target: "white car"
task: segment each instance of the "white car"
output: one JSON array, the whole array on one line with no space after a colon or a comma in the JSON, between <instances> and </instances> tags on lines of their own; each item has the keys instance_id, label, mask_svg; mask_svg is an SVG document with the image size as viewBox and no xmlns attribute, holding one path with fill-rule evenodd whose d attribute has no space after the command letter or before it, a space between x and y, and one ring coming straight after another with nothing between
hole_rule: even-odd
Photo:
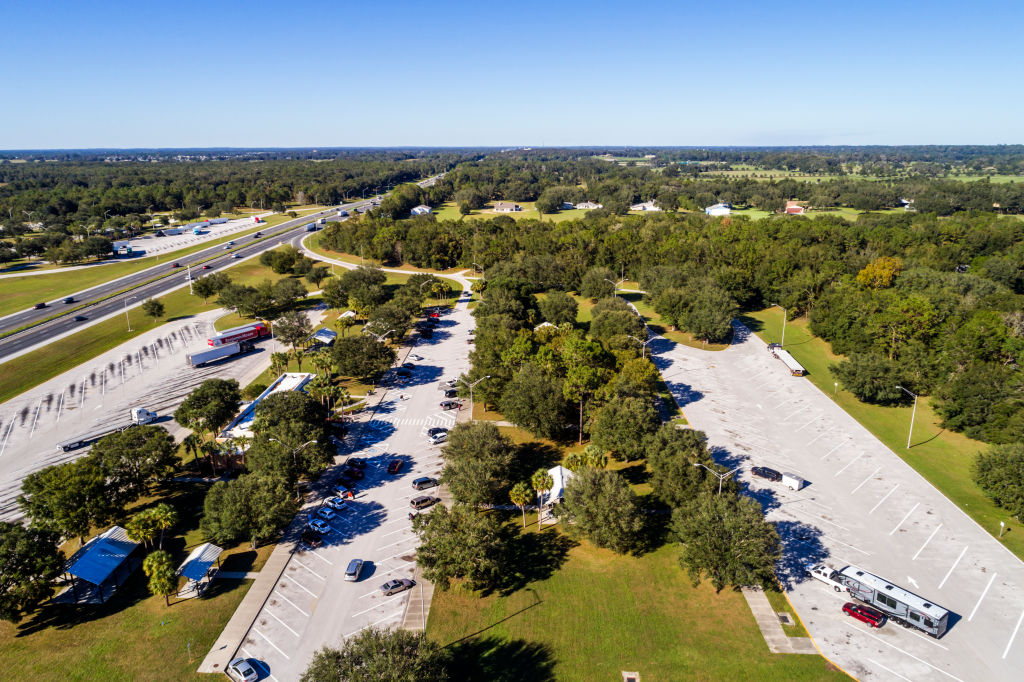
<instances>
[{"instance_id":1,"label":"white car","mask_svg":"<svg viewBox=\"0 0 1024 682\"><path fill-rule=\"evenodd\" d=\"M334 510L328 507L321 507L316 512L318 516L327 521L331 521L337 516Z\"/></svg>"},{"instance_id":2,"label":"white car","mask_svg":"<svg viewBox=\"0 0 1024 682\"><path fill-rule=\"evenodd\" d=\"M259 679L259 675L251 664L245 658L236 658L229 663L226 672L230 678L239 682L255 682Z\"/></svg>"},{"instance_id":3,"label":"white car","mask_svg":"<svg viewBox=\"0 0 1024 682\"><path fill-rule=\"evenodd\" d=\"M324 504L334 510L341 511L346 508L346 502L339 497L335 496L326 499Z\"/></svg>"},{"instance_id":4,"label":"white car","mask_svg":"<svg viewBox=\"0 0 1024 682\"><path fill-rule=\"evenodd\" d=\"M329 534L333 530L330 525L323 520L316 518L318 519L313 519L308 522L309 527L323 535Z\"/></svg>"},{"instance_id":5,"label":"white car","mask_svg":"<svg viewBox=\"0 0 1024 682\"><path fill-rule=\"evenodd\" d=\"M447 437L447 432L441 432L432 435L428 437L429 442L434 445L442 443L446 441Z\"/></svg>"},{"instance_id":6,"label":"white car","mask_svg":"<svg viewBox=\"0 0 1024 682\"><path fill-rule=\"evenodd\" d=\"M419 362L423 361L423 357L422 357L418 355L411 355L410 354L409 359L415 362Z\"/></svg>"}]
</instances>

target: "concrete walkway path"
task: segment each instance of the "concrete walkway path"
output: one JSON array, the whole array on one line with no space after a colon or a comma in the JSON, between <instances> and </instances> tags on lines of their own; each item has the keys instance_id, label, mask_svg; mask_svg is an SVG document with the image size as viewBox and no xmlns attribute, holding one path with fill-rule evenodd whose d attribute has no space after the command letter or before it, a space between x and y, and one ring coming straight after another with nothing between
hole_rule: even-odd
<instances>
[{"instance_id":1,"label":"concrete walkway path","mask_svg":"<svg viewBox=\"0 0 1024 682\"><path fill-rule=\"evenodd\" d=\"M820 654L812 641L809 637L790 637L786 635L776 613L762 590L747 588L742 588L742 592L754 616L769 649L773 653L802 654Z\"/></svg>"}]
</instances>

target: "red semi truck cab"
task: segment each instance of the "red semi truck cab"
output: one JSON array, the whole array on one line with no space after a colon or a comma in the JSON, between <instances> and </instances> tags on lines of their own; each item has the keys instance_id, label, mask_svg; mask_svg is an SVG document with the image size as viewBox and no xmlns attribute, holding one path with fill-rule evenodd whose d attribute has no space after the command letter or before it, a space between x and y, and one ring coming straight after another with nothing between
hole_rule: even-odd
<instances>
[{"instance_id":1,"label":"red semi truck cab","mask_svg":"<svg viewBox=\"0 0 1024 682\"><path fill-rule=\"evenodd\" d=\"M208 339L208 345L215 347L220 345L262 338L270 335L270 331L265 322L258 322L223 331L213 336Z\"/></svg>"}]
</instances>

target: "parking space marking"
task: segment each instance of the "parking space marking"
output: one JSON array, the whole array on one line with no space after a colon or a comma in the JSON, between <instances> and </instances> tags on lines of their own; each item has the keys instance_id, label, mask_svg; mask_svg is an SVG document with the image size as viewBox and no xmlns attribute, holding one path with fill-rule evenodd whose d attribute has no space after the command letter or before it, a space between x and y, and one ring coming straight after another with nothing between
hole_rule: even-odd
<instances>
[{"instance_id":1,"label":"parking space marking","mask_svg":"<svg viewBox=\"0 0 1024 682\"><path fill-rule=\"evenodd\" d=\"M323 561L329 565L334 565L334 563L321 556L319 555L321 554L311 551L307 553L311 555L316 557ZM305 556L305 554L302 555Z\"/></svg>"},{"instance_id":2,"label":"parking space marking","mask_svg":"<svg viewBox=\"0 0 1024 682\"><path fill-rule=\"evenodd\" d=\"M827 434L829 432L826 430L821 432L818 435L808 443L807 446L809 446L819 439Z\"/></svg>"},{"instance_id":3,"label":"parking space marking","mask_svg":"<svg viewBox=\"0 0 1024 682\"><path fill-rule=\"evenodd\" d=\"M884 670L890 674L898 678L907 682L912 682L912 680L901 675L883 665L874 659L868 658L867 660L876 666Z\"/></svg>"},{"instance_id":4,"label":"parking space marking","mask_svg":"<svg viewBox=\"0 0 1024 682\"><path fill-rule=\"evenodd\" d=\"M799 432L821 419L821 416L819 415L805 424L805 425L795 430L794 433L795 433Z\"/></svg>"},{"instance_id":5,"label":"parking space marking","mask_svg":"<svg viewBox=\"0 0 1024 682\"><path fill-rule=\"evenodd\" d=\"M893 492L901 486L897 483L885 496L883 496L869 512L869 515L873 513Z\"/></svg>"},{"instance_id":6,"label":"parking space marking","mask_svg":"<svg viewBox=\"0 0 1024 682\"><path fill-rule=\"evenodd\" d=\"M912 558L912 560L916 560L921 553L926 547L930 542L943 524L940 523L932 532L928 537L924 543L915 554Z\"/></svg>"},{"instance_id":7,"label":"parking space marking","mask_svg":"<svg viewBox=\"0 0 1024 682\"><path fill-rule=\"evenodd\" d=\"M310 617L310 614L308 613L293 602L284 595L275 589L272 594L277 596L281 598L292 606L301 613L307 617Z\"/></svg>"},{"instance_id":8,"label":"parking space marking","mask_svg":"<svg viewBox=\"0 0 1024 682\"><path fill-rule=\"evenodd\" d=\"M377 609L379 606L387 604L392 602L401 600L404 597L408 595L404 592L390 598L385 601L380 602L369 608L362 611L356 613L350 614L350 617L356 617Z\"/></svg>"},{"instance_id":9,"label":"parking space marking","mask_svg":"<svg viewBox=\"0 0 1024 682\"><path fill-rule=\"evenodd\" d=\"M938 587L941 589L950 576L953 571L961 560L966 552L969 546L965 546L943 579L940 583Z\"/></svg>"},{"instance_id":10,"label":"parking space marking","mask_svg":"<svg viewBox=\"0 0 1024 682\"><path fill-rule=\"evenodd\" d=\"M276 650L287 659L290 660L290 657L283 651L278 647L265 635L261 632L255 628L251 628L251 632L253 632L259 635Z\"/></svg>"},{"instance_id":11,"label":"parking space marking","mask_svg":"<svg viewBox=\"0 0 1024 682\"><path fill-rule=\"evenodd\" d=\"M317 595L311 591L303 585L299 581L294 579L294 577L290 577L290 582L296 585L308 593L311 597L317 598Z\"/></svg>"},{"instance_id":12,"label":"parking space marking","mask_svg":"<svg viewBox=\"0 0 1024 682\"><path fill-rule=\"evenodd\" d=\"M381 623L385 621L396 617L401 615L401 611L397 613L393 614L374 622L348 634L343 636L343 640L346 640L351 637L363 631Z\"/></svg>"},{"instance_id":13,"label":"parking space marking","mask_svg":"<svg viewBox=\"0 0 1024 682\"><path fill-rule=\"evenodd\" d=\"M829 520L824 517L819 515L818 520L828 523L840 529L845 531L849 531L849 529L835 522Z\"/></svg>"},{"instance_id":14,"label":"parking space marking","mask_svg":"<svg viewBox=\"0 0 1024 682\"><path fill-rule=\"evenodd\" d=\"M988 591L995 579L998 574L997 573L993 573L989 581L980 596L967 620L970 622L973 618L977 611L981 603L987 594Z\"/></svg>"},{"instance_id":15,"label":"parking space marking","mask_svg":"<svg viewBox=\"0 0 1024 682\"><path fill-rule=\"evenodd\" d=\"M406 553L407 552L400 552L396 554L386 558L381 561L387 561L393 559L397 559L401 557L402 555ZM413 563L412 561L404 559L401 560L407 563Z\"/></svg>"},{"instance_id":16,"label":"parking space marking","mask_svg":"<svg viewBox=\"0 0 1024 682\"><path fill-rule=\"evenodd\" d=\"M1002 655L1002 659L1006 659L1006 658L1015 638L1016 637L1021 626L1022 622L1024 622L1024 611L1022 611L1020 617L1019 617L1013 632L1009 639Z\"/></svg>"},{"instance_id":17,"label":"parking space marking","mask_svg":"<svg viewBox=\"0 0 1024 682\"><path fill-rule=\"evenodd\" d=\"M801 406L800 408L786 416L781 422L788 422L790 418L806 410L808 406Z\"/></svg>"},{"instance_id":18,"label":"parking space marking","mask_svg":"<svg viewBox=\"0 0 1024 682\"><path fill-rule=\"evenodd\" d=\"M269 615L280 623L297 637L300 637L300 634L292 628L286 623L278 617L274 615L272 611L268 609L263 609L262 613Z\"/></svg>"},{"instance_id":19,"label":"parking space marking","mask_svg":"<svg viewBox=\"0 0 1024 682\"><path fill-rule=\"evenodd\" d=\"M959 682L965 681L941 669L914 655L863 629L855 627L847 622L843 621L844 625L857 632L870 637L888 646L948 677Z\"/></svg>"},{"instance_id":20,"label":"parking space marking","mask_svg":"<svg viewBox=\"0 0 1024 682\"><path fill-rule=\"evenodd\" d=\"M872 553L861 549L855 546L849 544L830 536L823 534L823 538L824 537L834 542L841 544L861 553L867 556L871 556Z\"/></svg>"},{"instance_id":21,"label":"parking space marking","mask_svg":"<svg viewBox=\"0 0 1024 682\"><path fill-rule=\"evenodd\" d=\"M266 675L266 679L278 682L277 678L270 672L269 666L257 659L247 650L243 647L239 647L239 650L246 658L251 659L250 664L260 672Z\"/></svg>"},{"instance_id":22,"label":"parking space marking","mask_svg":"<svg viewBox=\"0 0 1024 682\"><path fill-rule=\"evenodd\" d=\"M864 485L876 475L881 468L881 466L879 466L856 487L852 490L850 494L854 494Z\"/></svg>"},{"instance_id":23,"label":"parking space marking","mask_svg":"<svg viewBox=\"0 0 1024 682\"><path fill-rule=\"evenodd\" d=\"M397 545L398 545L409 540L413 540L416 539L416 536L409 536L393 543L376 548L377 552L378 551Z\"/></svg>"},{"instance_id":24,"label":"parking space marking","mask_svg":"<svg viewBox=\"0 0 1024 682\"><path fill-rule=\"evenodd\" d=\"M890 536L894 534L918 507L921 503L916 503L907 513L901 520L889 533Z\"/></svg>"},{"instance_id":25,"label":"parking space marking","mask_svg":"<svg viewBox=\"0 0 1024 682\"><path fill-rule=\"evenodd\" d=\"M381 536L381 537L385 537L398 533L404 532L412 528L410 526L394 531L392 531Z\"/></svg>"},{"instance_id":26,"label":"parking space marking","mask_svg":"<svg viewBox=\"0 0 1024 682\"><path fill-rule=\"evenodd\" d=\"M313 575L322 580L326 580L325 578L314 571L308 566L303 563L296 558L293 557L293 561L304 568Z\"/></svg>"},{"instance_id":27,"label":"parking space marking","mask_svg":"<svg viewBox=\"0 0 1024 682\"><path fill-rule=\"evenodd\" d=\"M818 459L823 460L841 447L847 443L844 441L838 444L834 447L828 452Z\"/></svg>"},{"instance_id":28,"label":"parking space marking","mask_svg":"<svg viewBox=\"0 0 1024 682\"><path fill-rule=\"evenodd\" d=\"M840 475L848 468L856 462L867 453L862 452L838 471L834 475L834 477L838 477Z\"/></svg>"}]
</instances>

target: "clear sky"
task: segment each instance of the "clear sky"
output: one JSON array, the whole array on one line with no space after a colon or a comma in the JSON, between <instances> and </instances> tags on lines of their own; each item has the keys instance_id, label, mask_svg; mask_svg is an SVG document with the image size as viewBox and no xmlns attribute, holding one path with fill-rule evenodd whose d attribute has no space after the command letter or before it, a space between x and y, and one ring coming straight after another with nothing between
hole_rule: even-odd
<instances>
[{"instance_id":1,"label":"clear sky","mask_svg":"<svg viewBox=\"0 0 1024 682\"><path fill-rule=\"evenodd\" d=\"M0 1L0 82L5 102L0 108L0 148L295 146L951 144L1024 143L1023 40L1024 2L919 0L627 2L523 1L260 2L113 2L108 0L35 2Z\"/></svg>"}]
</instances>

